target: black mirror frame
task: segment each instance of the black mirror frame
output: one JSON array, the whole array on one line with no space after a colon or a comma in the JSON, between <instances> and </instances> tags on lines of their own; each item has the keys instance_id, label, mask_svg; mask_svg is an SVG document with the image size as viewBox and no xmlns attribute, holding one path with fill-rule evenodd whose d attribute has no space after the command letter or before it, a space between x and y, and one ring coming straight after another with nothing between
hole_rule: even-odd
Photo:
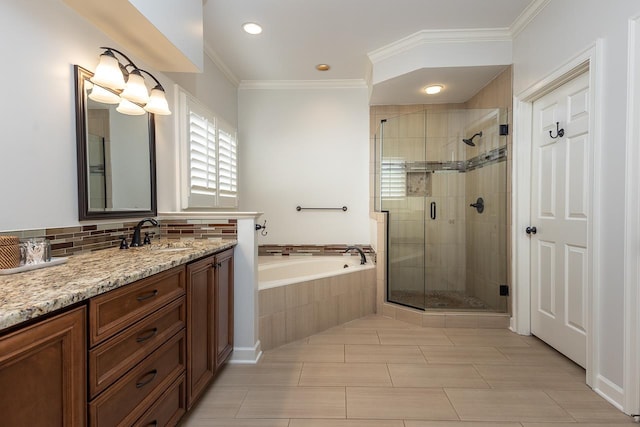
<instances>
[{"instance_id":1,"label":"black mirror frame","mask_svg":"<svg viewBox=\"0 0 640 427\"><path fill-rule=\"evenodd\" d=\"M155 121L154 114L148 112L149 122L149 146L151 205L150 210L135 210L100 212L89 211L88 184L87 143L87 127L86 112L85 81L92 77L93 73L77 65L74 65L76 108L76 131L77 153L78 200L79 220L107 219L118 218L133 218L157 216L157 198L155 140Z\"/></svg>"}]
</instances>

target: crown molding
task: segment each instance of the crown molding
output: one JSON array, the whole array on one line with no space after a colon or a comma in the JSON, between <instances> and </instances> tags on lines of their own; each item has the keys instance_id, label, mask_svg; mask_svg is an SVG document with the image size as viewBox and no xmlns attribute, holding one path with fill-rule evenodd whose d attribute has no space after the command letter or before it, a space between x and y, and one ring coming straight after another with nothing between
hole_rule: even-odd
<instances>
[{"instance_id":1,"label":"crown molding","mask_svg":"<svg viewBox=\"0 0 640 427\"><path fill-rule=\"evenodd\" d=\"M509 28L512 38L516 37L550 2L550 0L535 0L530 3L516 19L513 23Z\"/></svg>"},{"instance_id":2,"label":"crown molding","mask_svg":"<svg viewBox=\"0 0 640 427\"><path fill-rule=\"evenodd\" d=\"M240 82L239 90L270 90L293 89L362 89L368 87L364 79L335 79L331 80L244 80Z\"/></svg>"},{"instance_id":3,"label":"crown molding","mask_svg":"<svg viewBox=\"0 0 640 427\"><path fill-rule=\"evenodd\" d=\"M435 43L485 42L488 41L511 41L511 31L507 28L491 28L481 29L435 30L422 30L415 33L404 38L372 51L367 54L371 62L375 64L381 61L424 44Z\"/></svg>"},{"instance_id":4,"label":"crown molding","mask_svg":"<svg viewBox=\"0 0 640 427\"><path fill-rule=\"evenodd\" d=\"M204 52L212 61L227 79L231 83L237 88L240 84L240 81L226 64L222 60L212 48L205 41L204 46Z\"/></svg>"}]
</instances>

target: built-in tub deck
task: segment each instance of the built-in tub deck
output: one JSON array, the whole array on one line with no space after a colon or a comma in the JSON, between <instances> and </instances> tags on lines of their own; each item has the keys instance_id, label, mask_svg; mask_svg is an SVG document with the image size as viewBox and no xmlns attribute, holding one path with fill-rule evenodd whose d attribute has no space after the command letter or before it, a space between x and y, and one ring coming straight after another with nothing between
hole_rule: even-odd
<instances>
[{"instance_id":1,"label":"built-in tub deck","mask_svg":"<svg viewBox=\"0 0 640 427\"><path fill-rule=\"evenodd\" d=\"M360 265L360 258L355 256L260 256L258 272L259 284L259 337L264 351L284 344L302 339L327 329L376 312L376 267L369 259L366 265Z\"/></svg>"}]
</instances>

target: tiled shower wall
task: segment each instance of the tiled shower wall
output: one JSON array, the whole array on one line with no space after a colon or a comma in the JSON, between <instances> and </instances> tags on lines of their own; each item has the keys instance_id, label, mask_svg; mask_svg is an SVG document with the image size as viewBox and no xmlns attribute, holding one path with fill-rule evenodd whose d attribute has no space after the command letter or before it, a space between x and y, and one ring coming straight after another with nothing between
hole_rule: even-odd
<instances>
[{"instance_id":1,"label":"tiled shower wall","mask_svg":"<svg viewBox=\"0 0 640 427\"><path fill-rule=\"evenodd\" d=\"M512 203L511 180L513 146L512 142L513 122L512 105L513 101L512 88L512 67L509 67L466 103L467 108L479 109L490 108L504 109L508 115L500 122L509 124L509 135L500 137L500 145L505 139L507 148L507 161L491 165L466 173L467 203L473 203L480 193L473 194L474 186L478 185L487 196L488 215L471 216L467 218L467 284L469 292L486 302L497 310L509 313L511 309L510 297L499 296L498 284L505 284L511 287L512 282L511 263L511 207Z\"/></svg>"},{"instance_id":2,"label":"tiled shower wall","mask_svg":"<svg viewBox=\"0 0 640 427\"><path fill-rule=\"evenodd\" d=\"M114 247L119 247L122 235L126 237L129 243L138 220L134 221L86 224L68 227L5 231L0 232L3 235L13 235L22 238L45 237L51 241L52 256L66 256ZM223 239L237 239L237 220L232 219L214 221L206 220L159 220L160 227L151 227L146 223L143 232L156 233L152 236L152 240L160 237L171 239L187 238L200 239L218 238Z\"/></svg>"}]
</instances>

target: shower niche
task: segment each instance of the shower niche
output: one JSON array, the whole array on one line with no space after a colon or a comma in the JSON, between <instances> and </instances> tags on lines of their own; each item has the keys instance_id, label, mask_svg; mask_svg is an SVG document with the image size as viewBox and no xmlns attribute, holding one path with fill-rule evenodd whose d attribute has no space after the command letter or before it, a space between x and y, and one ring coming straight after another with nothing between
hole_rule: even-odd
<instances>
[{"instance_id":1,"label":"shower niche","mask_svg":"<svg viewBox=\"0 0 640 427\"><path fill-rule=\"evenodd\" d=\"M387 301L419 309L463 310L507 312L507 296L499 291L507 282L507 138L504 125L508 123L507 109L432 109L381 120L375 136L376 158L375 209L387 213L386 253L387 257ZM483 205L482 209L473 206L481 197Z\"/></svg>"}]
</instances>

